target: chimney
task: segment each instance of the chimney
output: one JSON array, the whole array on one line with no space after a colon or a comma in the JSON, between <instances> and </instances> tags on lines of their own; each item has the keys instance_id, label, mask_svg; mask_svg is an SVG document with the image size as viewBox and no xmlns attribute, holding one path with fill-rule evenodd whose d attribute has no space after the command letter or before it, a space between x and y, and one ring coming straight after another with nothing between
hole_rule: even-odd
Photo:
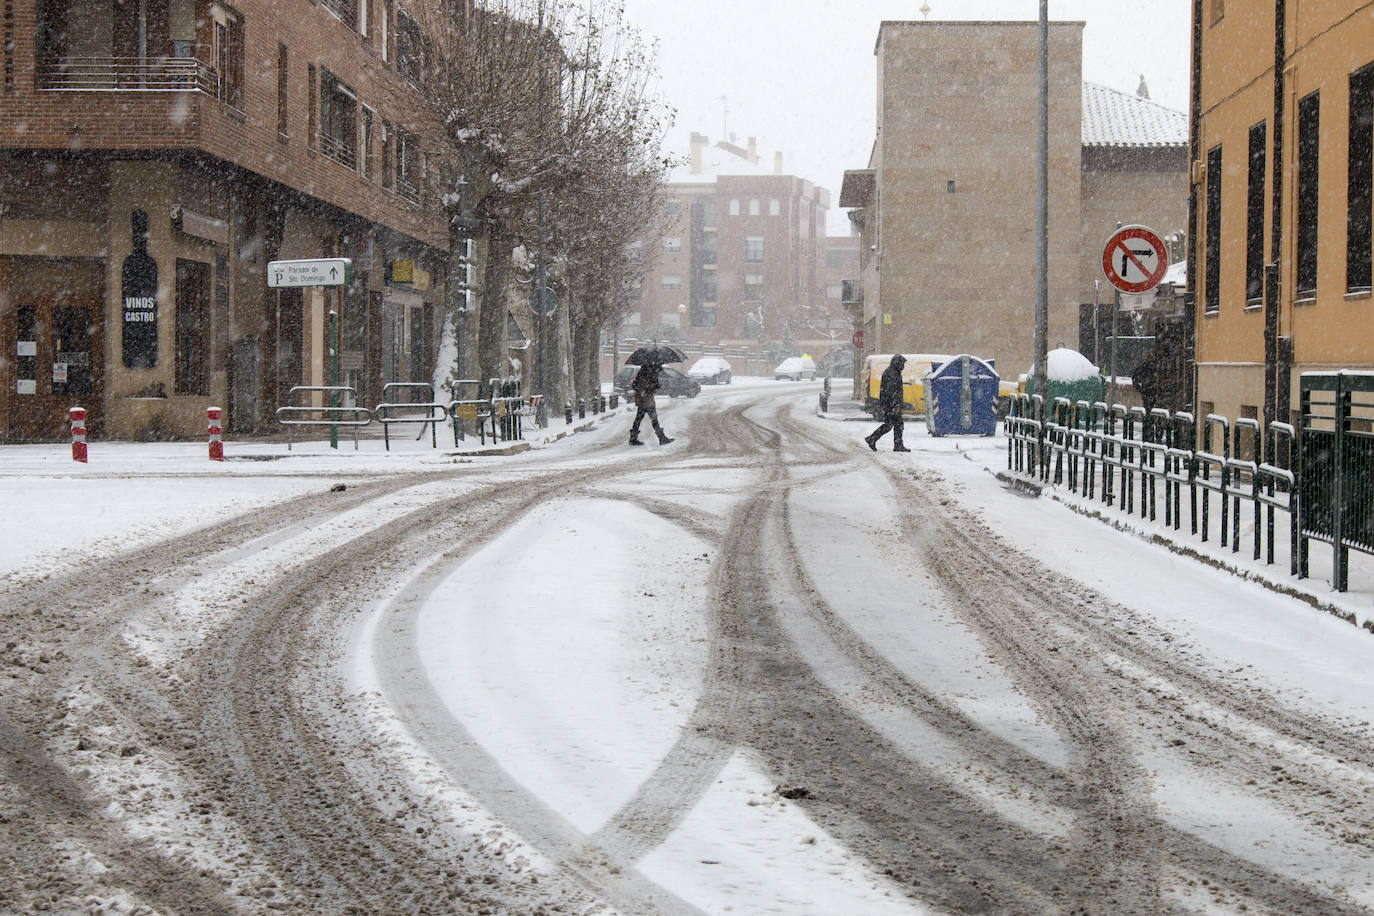
<instances>
[{"instance_id":1,"label":"chimney","mask_svg":"<svg viewBox=\"0 0 1374 916\"><path fill-rule=\"evenodd\" d=\"M747 159L752 163L757 164L759 160L756 143L756 137L750 136L747 141Z\"/></svg>"},{"instance_id":2,"label":"chimney","mask_svg":"<svg viewBox=\"0 0 1374 916\"><path fill-rule=\"evenodd\" d=\"M783 151L776 151L774 159L774 173L779 175L783 174L784 168Z\"/></svg>"},{"instance_id":3,"label":"chimney","mask_svg":"<svg viewBox=\"0 0 1374 916\"><path fill-rule=\"evenodd\" d=\"M690 136L690 170L692 174L698 174L703 171L704 163L704 151L709 142L708 136L694 132L693 131Z\"/></svg>"}]
</instances>

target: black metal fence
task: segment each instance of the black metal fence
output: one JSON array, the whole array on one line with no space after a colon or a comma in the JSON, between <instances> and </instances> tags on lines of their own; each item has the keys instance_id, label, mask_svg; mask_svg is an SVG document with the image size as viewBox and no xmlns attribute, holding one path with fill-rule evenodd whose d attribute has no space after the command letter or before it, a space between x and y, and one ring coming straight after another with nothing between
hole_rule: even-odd
<instances>
[{"instance_id":1,"label":"black metal fence","mask_svg":"<svg viewBox=\"0 0 1374 916\"><path fill-rule=\"evenodd\" d=\"M1333 544L1333 585L1342 592L1348 587L1348 549L1374 554L1374 405L1374 374L1346 371L1305 373L1300 377L1299 500L1301 511L1297 562L1299 575L1307 575L1310 541L1314 539Z\"/></svg>"},{"instance_id":2,"label":"black metal fence","mask_svg":"<svg viewBox=\"0 0 1374 916\"><path fill-rule=\"evenodd\" d=\"M1055 486L1064 486L1090 500L1097 500L1143 519L1160 520L1178 532L1186 522L1191 534L1205 542L1214 537L1237 554L1242 546L1242 517L1250 515L1251 558L1271 564L1277 559L1276 533L1287 533L1290 573L1304 575L1299 564L1294 472L1290 463L1294 454L1294 430L1290 424L1272 422L1263 434L1257 421L1243 418L1232 422L1216 414L1205 417L1200 430L1193 414L1156 409L1147 414L1143 408L1056 399L1048 416L1042 397L1022 395L1013 398L1004 422L1008 445L1008 469Z\"/></svg>"}]
</instances>

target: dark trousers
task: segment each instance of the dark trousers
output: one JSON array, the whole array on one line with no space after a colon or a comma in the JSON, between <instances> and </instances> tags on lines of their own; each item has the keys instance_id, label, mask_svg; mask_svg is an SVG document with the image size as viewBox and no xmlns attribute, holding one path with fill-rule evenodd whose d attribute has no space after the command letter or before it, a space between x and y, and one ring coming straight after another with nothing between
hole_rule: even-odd
<instances>
[{"instance_id":1,"label":"dark trousers","mask_svg":"<svg viewBox=\"0 0 1374 916\"><path fill-rule=\"evenodd\" d=\"M904 419L901 412L891 412L886 415L883 424L868 437L871 441L876 442L891 429L894 439L894 448L901 448L903 444L903 429Z\"/></svg>"},{"instance_id":2,"label":"dark trousers","mask_svg":"<svg viewBox=\"0 0 1374 916\"><path fill-rule=\"evenodd\" d=\"M631 427L630 436L632 440L637 439L642 421L646 415L649 418L653 429L661 440L665 435L659 423L654 396L652 393L636 391L634 395L637 411Z\"/></svg>"}]
</instances>

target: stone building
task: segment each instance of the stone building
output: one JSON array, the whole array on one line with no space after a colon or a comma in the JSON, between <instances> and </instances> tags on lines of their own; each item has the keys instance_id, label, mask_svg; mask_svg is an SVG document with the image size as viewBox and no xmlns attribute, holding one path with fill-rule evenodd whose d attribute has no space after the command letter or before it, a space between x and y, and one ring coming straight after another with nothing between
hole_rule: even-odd
<instances>
[{"instance_id":1,"label":"stone building","mask_svg":"<svg viewBox=\"0 0 1374 916\"><path fill-rule=\"evenodd\" d=\"M882 22L876 44L878 130L868 168L846 171L839 199L860 231L863 338L866 352L967 352L994 360L1005 378L1029 371L1033 353L1035 282L1039 30L1036 22L921 22ZM1102 290L1101 252L1118 223L1149 225L1162 235L1186 227L1186 117L1140 97L1082 82L1082 22L1049 23L1048 346L1069 346L1091 355L1097 347L1093 329L1104 332L1093 305L1112 301ZM1123 318L1119 329L1124 337L1132 324ZM1107 311L1105 333L1113 326Z\"/></svg>"},{"instance_id":2,"label":"stone building","mask_svg":"<svg viewBox=\"0 0 1374 916\"><path fill-rule=\"evenodd\" d=\"M445 225L435 215L438 137L422 121L418 86L423 78L423 35L400 0L168 0L94 5L72 0L8 0L6 7L0 116L0 441L22 441L63 436L68 406L85 406L93 434L115 437L204 434L206 405L223 406L231 432L267 429L292 386L328 384L328 330L332 314L340 322L340 383L353 386L363 404L380 402L384 382L428 380L434 358L446 241ZM269 260L350 257L353 282L339 288L273 289L266 280Z\"/></svg>"}]
</instances>

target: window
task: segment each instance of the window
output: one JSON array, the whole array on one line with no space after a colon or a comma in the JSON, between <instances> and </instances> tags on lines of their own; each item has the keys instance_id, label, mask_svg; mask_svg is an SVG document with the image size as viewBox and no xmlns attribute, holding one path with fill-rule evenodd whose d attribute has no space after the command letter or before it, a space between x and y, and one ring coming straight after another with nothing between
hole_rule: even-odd
<instances>
[{"instance_id":1,"label":"window","mask_svg":"<svg viewBox=\"0 0 1374 916\"><path fill-rule=\"evenodd\" d=\"M378 39L382 60L387 63L391 58L390 44L391 36L391 23L393 19L393 0L383 0L381 7Z\"/></svg>"},{"instance_id":2,"label":"window","mask_svg":"<svg viewBox=\"0 0 1374 916\"><path fill-rule=\"evenodd\" d=\"M758 199L749 199L749 216L756 216L760 215L760 203Z\"/></svg>"},{"instance_id":3,"label":"window","mask_svg":"<svg viewBox=\"0 0 1374 916\"><path fill-rule=\"evenodd\" d=\"M1208 151L1206 169L1206 209L1204 266L1205 270L1204 307L1207 312L1219 311L1220 295L1221 209L1222 157L1222 147L1219 145Z\"/></svg>"},{"instance_id":4,"label":"window","mask_svg":"<svg viewBox=\"0 0 1374 916\"><path fill-rule=\"evenodd\" d=\"M1262 122L1250 127L1249 136L1246 240L1246 302L1259 301L1263 295L1265 173L1267 126Z\"/></svg>"},{"instance_id":5,"label":"window","mask_svg":"<svg viewBox=\"0 0 1374 916\"><path fill-rule=\"evenodd\" d=\"M418 202L420 182L420 152L417 137L397 127L395 134L396 186L399 193L407 199Z\"/></svg>"},{"instance_id":6,"label":"window","mask_svg":"<svg viewBox=\"0 0 1374 916\"><path fill-rule=\"evenodd\" d=\"M382 162L382 184L384 188L393 188L395 149L395 132L388 121L382 120L381 144Z\"/></svg>"},{"instance_id":7,"label":"window","mask_svg":"<svg viewBox=\"0 0 1374 916\"><path fill-rule=\"evenodd\" d=\"M421 83L422 63L422 41L419 26L403 9L398 9L396 15L396 61L398 70L404 78L417 87Z\"/></svg>"},{"instance_id":8,"label":"window","mask_svg":"<svg viewBox=\"0 0 1374 916\"><path fill-rule=\"evenodd\" d=\"M288 138L287 130L288 94L288 50L285 44L279 42L278 47L277 74L277 126L279 139L285 142Z\"/></svg>"},{"instance_id":9,"label":"window","mask_svg":"<svg viewBox=\"0 0 1374 916\"><path fill-rule=\"evenodd\" d=\"M320 89L320 149L325 155L346 166L352 168L356 166L358 137L356 96L352 89L342 82L326 68L321 68Z\"/></svg>"},{"instance_id":10,"label":"window","mask_svg":"<svg viewBox=\"0 0 1374 916\"><path fill-rule=\"evenodd\" d=\"M681 211L681 202L676 200L669 200L664 203L663 208L663 212L667 215L678 215Z\"/></svg>"},{"instance_id":11,"label":"window","mask_svg":"<svg viewBox=\"0 0 1374 916\"><path fill-rule=\"evenodd\" d=\"M176 263L176 293L174 394L205 395L209 393L208 353L209 331L209 264L179 258Z\"/></svg>"},{"instance_id":12,"label":"window","mask_svg":"<svg viewBox=\"0 0 1374 916\"><path fill-rule=\"evenodd\" d=\"M718 222L717 204L714 198L702 198L693 206L699 206L701 215L702 226L709 228L715 227Z\"/></svg>"},{"instance_id":13,"label":"window","mask_svg":"<svg viewBox=\"0 0 1374 916\"><path fill-rule=\"evenodd\" d=\"M241 15L229 8L217 3L212 6L211 11L214 24L212 53L216 72L218 98L227 104L239 110L243 110L243 21Z\"/></svg>"},{"instance_id":14,"label":"window","mask_svg":"<svg viewBox=\"0 0 1374 916\"><path fill-rule=\"evenodd\" d=\"M356 29L358 24L358 9L356 0L321 0L321 5L332 13L350 27Z\"/></svg>"},{"instance_id":15,"label":"window","mask_svg":"<svg viewBox=\"0 0 1374 916\"><path fill-rule=\"evenodd\" d=\"M763 299L763 276L756 274L746 274L744 280L744 285L743 298L747 301L757 301Z\"/></svg>"},{"instance_id":16,"label":"window","mask_svg":"<svg viewBox=\"0 0 1374 916\"><path fill-rule=\"evenodd\" d=\"M673 274L664 274L661 278L661 288L665 290L677 290L681 288L681 279L679 275Z\"/></svg>"},{"instance_id":17,"label":"window","mask_svg":"<svg viewBox=\"0 0 1374 916\"><path fill-rule=\"evenodd\" d=\"M769 216L776 216L780 215L780 201L775 198L769 199Z\"/></svg>"},{"instance_id":18,"label":"window","mask_svg":"<svg viewBox=\"0 0 1374 916\"><path fill-rule=\"evenodd\" d=\"M740 203L738 199L731 199L729 202L728 209L729 215L734 216L740 215Z\"/></svg>"},{"instance_id":19,"label":"window","mask_svg":"<svg viewBox=\"0 0 1374 916\"><path fill-rule=\"evenodd\" d=\"M764 259L764 239L761 237L747 237L745 240L745 263L761 263Z\"/></svg>"},{"instance_id":20,"label":"window","mask_svg":"<svg viewBox=\"0 0 1374 916\"><path fill-rule=\"evenodd\" d=\"M718 234L713 231L701 233L699 250L700 258L702 264L717 264L718 240Z\"/></svg>"},{"instance_id":21,"label":"window","mask_svg":"<svg viewBox=\"0 0 1374 916\"><path fill-rule=\"evenodd\" d=\"M679 252L681 249L681 238L677 236L666 236L662 238L662 249L666 252Z\"/></svg>"},{"instance_id":22,"label":"window","mask_svg":"<svg viewBox=\"0 0 1374 916\"><path fill-rule=\"evenodd\" d=\"M828 286L826 289L826 295L827 299L839 301L841 300L842 292L842 286Z\"/></svg>"},{"instance_id":23,"label":"window","mask_svg":"<svg viewBox=\"0 0 1374 916\"><path fill-rule=\"evenodd\" d=\"M1370 64L1350 75L1350 100L1348 156L1346 284L1348 291L1367 291L1371 289L1371 221L1374 202L1371 186L1374 182L1374 64Z\"/></svg>"},{"instance_id":24,"label":"window","mask_svg":"<svg viewBox=\"0 0 1374 916\"><path fill-rule=\"evenodd\" d=\"M825 261L827 269L840 269L844 267L846 263L846 256L851 254L851 250L841 249L826 249Z\"/></svg>"},{"instance_id":25,"label":"window","mask_svg":"<svg viewBox=\"0 0 1374 916\"><path fill-rule=\"evenodd\" d=\"M360 172L365 179L373 180L374 174L373 160L374 154L374 134L375 112L366 105L361 105L361 122L359 136L359 152L358 156Z\"/></svg>"},{"instance_id":26,"label":"window","mask_svg":"<svg viewBox=\"0 0 1374 916\"><path fill-rule=\"evenodd\" d=\"M319 133L319 105L315 91L315 65L308 63L305 67L305 80L309 87L305 94L308 106L306 118L305 143L312 150L317 146L315 138Z\"/></svg>"},{"instance_id":27,"label":"window","mask_svg":"<svg viewBox=\"0 0 1374 916\"><path fill-rule=\"evenodd\" d=\"M1297 216L1295 276L1298 296L1305 297L1314 294L1317 287L1317 266L1319 115L1320 101L1318 92L1313 92L1299 101L1297 119Z\"/></svg>"},{"instance_id":28,"label":"window","mask_svg":"<svg viewBox=\"0 0 1374 916\"><path fill-rule=\"evenodd\" d=\"M717 279L714 272L702 272L699 282L702 300L708 303L714 303L717 298Z\"/></svg>"},{"instance_id":29,"label":"window","mask_svg":"<svg viewBox=\"0 0 1374 916\"><path fill-rule=\"evenodd\" d=\"M639 278L633 280L627 281L626 290L628 300L636 301L642 299L642 282Z\"/></svg>"}]
</instances>

